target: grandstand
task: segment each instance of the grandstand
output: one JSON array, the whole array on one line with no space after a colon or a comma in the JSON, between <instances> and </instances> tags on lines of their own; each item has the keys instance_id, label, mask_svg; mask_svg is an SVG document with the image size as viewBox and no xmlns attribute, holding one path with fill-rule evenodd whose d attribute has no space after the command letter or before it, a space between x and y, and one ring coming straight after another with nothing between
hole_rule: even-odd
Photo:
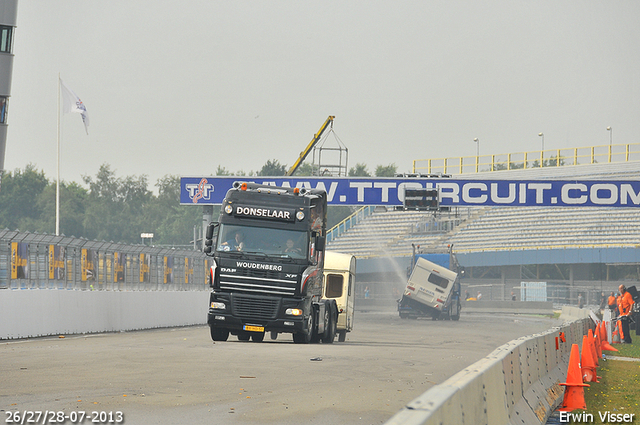
<instances>
[{"instance_id":1,"label":"grandstand","mask_svg":"<svg viewBox=\"0 0 640 425\"><path fill-rule=\"evenodd\" d=\"M640 208L574 207L485 207L456 208L449 212L398 211L389 207L369 208L370 213L358 213L357 225L353 219L339 236L330 235L328 249L354 254L358 259L358 276L361 283L365 282L377 297L393 299L398 289L403 287L402 271L409 269L412 252L445 253L451 245L461 265L468 269L462 284L463 289L473 293L482 289L486 296L482 299L507 300L512 290L524 300L523 282L540 282L548 288L548 299L559 305L576 303L579 293L587 303L597 304L602 292L617 291L618 284L639 285L640 275ZM465 174L463 179L520 180L594 180L631 181L640 179L640 161L613 164L598 164ZM391 295L387 289L390 285L395 288Z\"/></svg>"},{"instance_id":2,"label":"grandstand","mask_svg":"<svg viewBox=\"0 0 640 425\"><path fill-rule=\"evenodd\" d=\"M401 211L378 207L375 211L328 244L329 249L351 253L361 258L387 256L394 257L411 256L414 246L419 245L423 252L446 252L449 245L454 244L456 252L567 248L640 248L640 212L639 208L565 207L492 207L460 208L449 212ZM492 172L491 179L556 179L567 180L580 179L637 180L640 176L640 161L614 164L603 164ZM464 175L464 179L477 178L487 178L487 173L472 175Z\"/></svg>"}]
</instances>

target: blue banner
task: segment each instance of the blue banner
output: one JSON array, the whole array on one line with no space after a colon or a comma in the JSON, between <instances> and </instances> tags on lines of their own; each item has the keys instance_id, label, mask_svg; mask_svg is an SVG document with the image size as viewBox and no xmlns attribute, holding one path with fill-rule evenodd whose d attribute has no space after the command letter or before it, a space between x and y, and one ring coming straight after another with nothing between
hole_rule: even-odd
<instances>
[{"instance_id":1,"label":"blue banner","mask_svg":"<svg viewBox=\"0 0 640 425\"><path fill-rule=\"evenodd\" d=\"M438 188L441 206L580 206L603 207L640 207L640 181L605 181L501 180L470 180L448 179L406 178L332 178L310 177L181 177L180 205L219 205L235 181L246 181L275 186L322 189L327 192L329 205L403 205L405 189L424 188Z\"/></svg>"}]
</instances>

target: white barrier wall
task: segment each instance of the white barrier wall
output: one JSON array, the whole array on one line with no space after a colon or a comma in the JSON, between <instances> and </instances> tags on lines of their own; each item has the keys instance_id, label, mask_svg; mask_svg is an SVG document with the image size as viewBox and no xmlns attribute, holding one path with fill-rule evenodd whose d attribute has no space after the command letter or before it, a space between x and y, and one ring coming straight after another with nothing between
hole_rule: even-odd
<instances>
[{"instance_id":1,"label":"white barrier wall","mask_svg":"<svg viewBox=\"0 0 640 425\"><path fill-rule=\"evenodd\" d=\"M547 332L517 339L498 348L488 356L458 373L439 385L433 387L410 403L388 421L385 425L425 425L448 424L499 425L544 424L561 401L565 389L558 384L565 382L572 343L581 345L583 335L587 333L591 320L581 319L552 329ZM564 334L565 342L561 342L560 333Z\"/></svg>"},{"instance_id":2,"label":"white barrier wall","mask_svg":"<svg viewBox=\"0 0 640 425\"><path fill-rule=\"evenodd\" d=\"M166 327L205 324L207 319L209 291L133 291L129 292L107 291L45 290L7 290L0 290L0 339L11 339L63 334L75 334L146 329Z\"/></svg>"}]
</instances>

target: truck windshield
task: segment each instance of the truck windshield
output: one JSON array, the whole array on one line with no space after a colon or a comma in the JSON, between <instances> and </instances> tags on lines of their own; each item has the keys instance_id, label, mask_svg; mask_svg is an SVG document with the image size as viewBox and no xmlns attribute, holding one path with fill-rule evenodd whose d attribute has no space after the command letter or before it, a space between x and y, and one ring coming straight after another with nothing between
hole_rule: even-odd
<instances>
[{"instance_id":1,"label":"truck windshield","mask_svg":"<svg viewBox=\"0 0 640 425\"><path fill-rule=\"evenodd\" d=\"M221 224L219 234L217 251L221 252L234 251L238 251L248 253L259 253L272 256L273 255L300 259L307 258L308 242L308 238L307 233L298 231L279 229L245 226L226 224Z\"/></svg>"}]
</instances>

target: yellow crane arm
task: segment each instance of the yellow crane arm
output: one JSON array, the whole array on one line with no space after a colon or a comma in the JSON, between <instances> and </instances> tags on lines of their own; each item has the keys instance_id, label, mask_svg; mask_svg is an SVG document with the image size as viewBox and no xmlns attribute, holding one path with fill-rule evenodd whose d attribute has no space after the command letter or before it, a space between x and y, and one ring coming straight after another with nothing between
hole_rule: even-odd
<instances>
[{"instance_id":1,"label":"yellow crane arm","mask_svg":"<svg viewBox=\"0 0 640 425\"><path fill-rule=\"evenodd\" d=\"M318 133L314 135L314 137L308 145L303 152L301 152L299 157L293 165L285 175L290 177L295 172L305 159L318 141L319 141L322 135L327 128L332 125L335 116L329 116L320 129Z\"/></svg>"}]
</instances>

